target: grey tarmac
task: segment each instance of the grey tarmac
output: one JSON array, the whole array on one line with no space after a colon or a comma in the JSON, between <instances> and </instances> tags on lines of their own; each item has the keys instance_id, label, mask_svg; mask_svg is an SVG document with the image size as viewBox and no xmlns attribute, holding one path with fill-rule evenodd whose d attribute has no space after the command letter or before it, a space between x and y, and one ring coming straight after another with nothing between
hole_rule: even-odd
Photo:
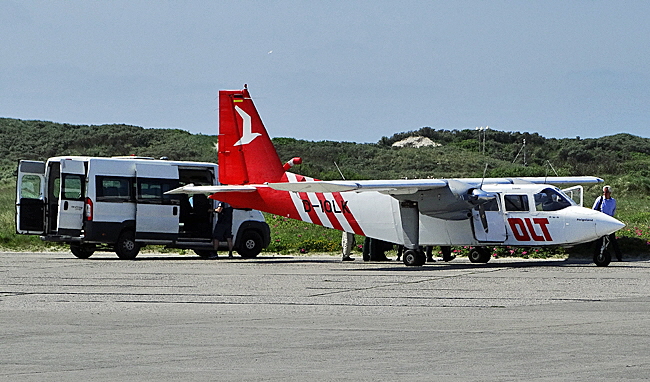
<instances>
[{"instance_id":1,"label":"grey tarmac","mask_svg":"<svg viewBox=\"0 0 650 382\"><path fill-rule=\"evenodd\" d=\"M134 261L118 260L113 253L98 253L86 260L75 259L70 253L0 253L0 380L13 381L178 381L523 381L613 381L650 379L650 263L646 260L615 262L603 269L586 262L551 260L495 259L486 264L472 264L463 258L410 268L396 262L375 263L341 262L338 257L264 255L254 260L234 259L204 260L194 256L142 254Z\"/></svg>"}]
</instances>

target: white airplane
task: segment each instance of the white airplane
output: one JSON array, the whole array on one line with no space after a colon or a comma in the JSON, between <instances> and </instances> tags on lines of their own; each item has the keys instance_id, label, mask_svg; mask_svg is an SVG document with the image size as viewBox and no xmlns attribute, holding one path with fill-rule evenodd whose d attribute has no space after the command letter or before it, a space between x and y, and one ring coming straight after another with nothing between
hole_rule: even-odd
<instances>
[{"instance_id":1,"label":"white airplane","mask_svg":"<svg viewBox=\"0 0 650 382\"><path fill-rule=\"evenodd\" d=\"M491 258L488 246L569 246L592 241L621 229L625 224L601 212L582 207L582 186L573 187L572 191L579 191L580 206L553 184L560 185L603 182L601 178L586 176L568 177L476 178L400 180L321 181L288 171L292 165L301 162L300 158L295 158L283 165L274 147L246 87L242 90L219 92L219 128L218 157L220 186L183 186L168 193L206 193L213 199L224 201L237 208L251 208L405 246L403 261L408 266L422 266L426 259L420 246L438 246L449 251L450 246L470 246L470 261L484 264ZM594 258L598 265L607 265L609 261Z\"/></svg>"}]
</instances>

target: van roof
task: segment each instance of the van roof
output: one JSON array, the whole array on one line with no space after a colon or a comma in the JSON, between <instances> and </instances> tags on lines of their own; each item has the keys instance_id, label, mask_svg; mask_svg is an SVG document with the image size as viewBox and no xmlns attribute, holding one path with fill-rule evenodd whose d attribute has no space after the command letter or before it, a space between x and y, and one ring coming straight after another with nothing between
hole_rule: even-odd
<instances>
[{"instance_id":1,"label":"van roof","mask_svg":"<svg viewBox=\"0 0 650 382\"><path fill-rule=\"evenodd\" d=\"M216 163L205 162L185 161L179 161L155 159L148 157L125 156L111 157L98 157L80 156L71 155L67 156L60 156L48 158L48 162L58 161L67 159L88 162L92 160L103 161L132 161L152 163L158 163L182 165L193 165L212 166L216 166Z\"/></svg>"}]
</instances>

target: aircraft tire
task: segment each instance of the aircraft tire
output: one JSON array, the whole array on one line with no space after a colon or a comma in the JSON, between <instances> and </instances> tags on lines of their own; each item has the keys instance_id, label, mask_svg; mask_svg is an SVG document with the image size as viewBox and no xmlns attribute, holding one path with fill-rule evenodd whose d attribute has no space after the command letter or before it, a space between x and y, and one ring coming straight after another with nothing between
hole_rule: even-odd
<instances>
[{"instance_id":1,"label":"aircraft tire","mask_svg":"<svg viewBox=\"0 0 650 382\"><path fill-rule=\"evenodd\" d=\"M71 244L70 249L73 255L78 258L82 259L86 259L93 255L96 249L94 245L91 245Z\"/></svg>"},{"instance_id":2,"label":"aircraft tire","mask_svg":"<svg viewBox=\"0 0 650 382\"><path fill-rule=\"evenodd\" d=\"M471 263L485 263L489 262L490 258L491 258L490 253L486 248L482 247L473 247L470 251L468 257Z\"/></svg>"},{"instance_id":3,"label":"aircraft tire","mask_svg":"<svg viewBox=\"0 0 650 382\"><path fill-rule=\"evenodd\" d=\"M409 249L404 252L403 257L403 261L406 266L421 266L425 264L426 260L426 256L422 252L411 249Z\"/></svg>"},{"instance_id":4,"label":"aircraft tire","mask_svg":"<svg viewBox=\"0 0 650 382\"><path fill-rule=\"evenodd\" d=\"M598 249L594 255L593 260L596 265L596 266L603 267L607 266L610 264L612 257L611 258L611 253L606 248L606 250L602 252Z\"/></svg>"},{"instance_id":5,"label":"aircraft tire","mask_svg":"<svg viewBox=\"0 0 650 382\"><path fill-rule=\"evenodd\" d=\"M135 240L135 232L128 230L122 232L119 236L117 241L115 245L115 251L118 257L123 260L134 260L138 254L140 249L139 245Z\"/></svg>"}]
</instances>

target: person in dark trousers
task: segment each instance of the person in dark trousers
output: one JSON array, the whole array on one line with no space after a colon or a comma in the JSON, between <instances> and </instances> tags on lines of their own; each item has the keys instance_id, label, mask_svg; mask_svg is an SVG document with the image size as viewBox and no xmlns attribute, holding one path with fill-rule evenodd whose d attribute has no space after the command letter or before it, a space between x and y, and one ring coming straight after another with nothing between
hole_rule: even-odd
<instances>
[{"instance_id":1,"label":"person in dark trousers","mask_svg":"<svg viewBox=\"0 0 650 382\"><path fill-rule=\"evenodd\" d=\"M392 260L387 258L385 252L390 249L392 249L393 244L379 239L373 239L366 237L364 242L363 249L363 261L390 261Z\"/></svg>"},{"instance_id":2,"label":"person in dark trousers","mask_svg":"<svg viewBox=\"0 0 650 382\"><path fill-rule=\"evenodd\" d=\"M430 262L435 262L435 260L433 257L433 247L431 246L426 246L425 249L426 258L427 260L425 261L432 263Z\"/></svg>"},{"instance_id":3,"label":"person in dark trousers","mask_svg":"<svg viewBox=\"0 0 650 382\"><path fill-rule=\"evenodd\" d=\"M402 245L397 245L397 250L396 261L401 261L401 258L403 254L404 250L404 246Z\"/></svg>"},{"instance_id":4,"label":"person in dark trousers","mask_svg":"<svg viewBox=\"0 0 650 382\"><path fill-rule=\"evenodd\" d=\"M610 216L614 217L616 210L616 201L611 195L611 186L608 185L603 187L603 195L597 198L594 203L593 209L604 213ZM622 254L619 247L617 242L615 233L609 234L609 239L618 261L622 261ZM604 238L597 240L597 245L601 247L603 242Z\"/></svg>"},{"instance_id":5,"label":"person in dark trousers","mask_svg":"<svg viewBox=\"0 0 650 382\"><path fill-rule=\"evenodd\" d=\"M228 258L234 258L232 253L233 247L232 222L233 214L233 208L228 204L224 202L219 202L214 212L218 214L218 219L213 232L213 246L215 253L214 258L218 257L216 253L218 249L220 241L227 241L229 253Z\"/></svg>"}]
</instances>

